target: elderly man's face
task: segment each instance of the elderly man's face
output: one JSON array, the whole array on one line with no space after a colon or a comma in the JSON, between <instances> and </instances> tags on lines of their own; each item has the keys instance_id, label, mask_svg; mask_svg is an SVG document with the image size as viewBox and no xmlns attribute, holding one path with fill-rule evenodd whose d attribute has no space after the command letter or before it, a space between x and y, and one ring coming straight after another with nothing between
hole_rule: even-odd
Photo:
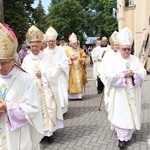
<instances>
[{"instance_id":1,"label":"elderly man's face","mask_svg":"<svg viewBox=\"0 0 150 150\"><path fill-rule=\"evenodd\" d=\"M129 57L131 52L131 45L122 45L124 46L120 46L120 52L123 58L125 58L125 59Z\"/></svg>"},{"instance_id":2,"label":"elderly man's face","mask_svg":"<svg viewBox=\"0 0 150 150\"><path fill-rule=\"evenodd\" d=\"M32 42L34 43L30 43L30 48L31 52L35 55L38 55L41 50L42 47L41 42Z\"/></svg>"},{"instance_id":3,"label":"elderly man's face","mask_svg":"<svg viewBox=\"0 0 150 150\"><path fill-rule=\"evenodd\" d=\"M15 59L1 59L0 62L0 74L2 75L6 75L11 71L14 66L15 62Z\"/></svg>"},{"instance_id":4,"label":"elderly man's face","mask_svg":"<svg viewBox=\"0 0 150 150\"><path fill-rule=\"evenodd\" d=\"M78 45L77 41L76 43L70 43L70 45L73 49L77 49Z\"/></svg>"},{"instance_id":5,"label":"elderly man's face","mask_svg":"<svg viewBox=\"0 0 150 150\"><path fill-rule=\"evenodd\" d=\"M48 43L49 48L53 49L56 45L56 40L49 40Z\"/></svg>"}]
</instances>

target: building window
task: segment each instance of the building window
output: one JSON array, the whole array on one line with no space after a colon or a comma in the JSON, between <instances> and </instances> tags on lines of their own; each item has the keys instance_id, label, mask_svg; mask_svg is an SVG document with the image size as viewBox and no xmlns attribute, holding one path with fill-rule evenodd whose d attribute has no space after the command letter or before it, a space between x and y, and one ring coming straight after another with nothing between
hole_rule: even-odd
<instances>
[{"instance_id":1,"label":"building window","mask_svg":"<svg viewBox=\"0 0 150 150\"><path fill-rule=\"evenodd\" d=\"M135 6L134 5L134 0L125 0L125 7Z\"/></svg>"}]
</instances>

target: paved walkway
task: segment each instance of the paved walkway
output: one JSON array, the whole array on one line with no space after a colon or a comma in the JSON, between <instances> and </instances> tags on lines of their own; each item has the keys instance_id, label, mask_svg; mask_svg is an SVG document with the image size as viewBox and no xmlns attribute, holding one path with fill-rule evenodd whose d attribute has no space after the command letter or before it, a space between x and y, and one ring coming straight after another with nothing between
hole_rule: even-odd
<instances>
[{"instance_id":1,"label":"paved walkway","mask_svg":"<svg viewBox=\"0 0 150 150\"><path fill-rule=\"evenodd\" d=\"M118 143L116 133L110 129L110 124L107 118L107 114L104 107L104 103L103 102L101 111L98 110L99 103L101 95L97 94L96 85L96 81L89 81L85 88L85 95L82 101L69 101L69 108L68 112L64 115L64 128L57 130L54 134L55 141L51 144L44 142L41 145L41 150L118 150ZM150 89L150 76L147 76L146 80L145 80L143 85L142 102L142 108L141 119L142 123L141 130L134 133L133 137L130 143L129 142L128 150L146 150L150 149L150 146L148 146L148 139L150 139L150 103L149 98L150 92L149 87ZM87 73L88 78L92 78L92 71L93 67L88 67L87 69L88 75Z\"/></svg>"}]
</instances>

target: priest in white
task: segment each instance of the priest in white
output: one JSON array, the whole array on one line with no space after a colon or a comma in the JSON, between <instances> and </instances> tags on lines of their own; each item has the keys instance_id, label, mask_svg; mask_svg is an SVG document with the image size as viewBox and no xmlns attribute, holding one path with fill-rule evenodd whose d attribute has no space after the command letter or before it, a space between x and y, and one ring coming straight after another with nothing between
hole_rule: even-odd
<instances>
[{"instance_id":1,"label":"priest in white","mask_svg":"<svg viewBox=\"0 0 150 150\"><path fill-rule=\"evenodd\" d=\"M62 47L65 51L68 45L66 45L65 38L66 37L62 36L59 41L59 45L60 43L59 47Z\"/></svg>"},{"instance_id":2,"label":"priest in white","mask_svg":"<svg viewBox=\"0 0 150 150\"><path fill-rule=\"evenodd\" d=\"M95 54L94 59L97 60L97 70L98 68L99 69L101 62L106 52L110 50L111 48L109 44L108 45L108 41L106 37L102 37L101 44L102 45L97 46ZM100 78L100 76L98 69L97 71L97 90L98 94L101 94L103 91L104 86Z\"/></svg>"},{"instance_id":3,"label":"priest in white","mask_svg":"<svg viewBox=\"0 0 150 150\"><path fill-rule=\"evenodd\" d=\"M97 74L98 76L97 70L98 72L97 63L97 57L95 57L96 52L99 47L101 44L101 40L98 40L95 45L95 46L92 51L92 55L93 65L93 78L96 79L97 79Z\"/></svg>"},{"instance_id":4,"label":"priest in white","mask_svg":"<svg viewBox=\"0 0 150 150\"><path fill-rule=\"evenodd\" d=\"M35 86L33 82L31 77L19 67L15 63L15 55L17 48L18 44L17 39L15 35L11 29L6 25L0 24L0 62L0 150L16 150L20 149L21 150L40 150L39 143L43 137L44 131L43 132L42 117L41 112L39 106L38 94Z\"/></svg>"},{"instance_id":5,"label":"priest in white","mask_svg":"<svg viewBox=\"0 0 150 150\"><path fill-rule=\"evenodd\" d=\"M35 83L38 90L39 97L41 106L42 115L44 130L44 136L45 136L44 140L46 139L49 143L53 142L53 132L58 129L63 128L63 118L62 111L59 99L58 91L57 86L58 82L57 79L57 75L54 79L54 76L50 81L48 77L47 79L46 73L48 69L52 69L53 71L53 67L51 67L51 58L41 50L42 44L41 40L42 41L44 37L44 33L37 28L37 27L33 25L28 30L26 34L26 37L29 42L30 46L30 49L31 53L25 57L22 64L22 68L28 72L32 77L34 82Z\"/></svg>"},{"instance_id":6,"label":"priest in white","mask_svg":"<svg viewBox=\"0 0 150 150\"><path fill-rule=\"evenodd\" d=\"M131 32L129 28L125 28L119 32L117 38L118 42L120 46L119 52L117 55L113 55L113 57L107 62L101 64L101 71L100 71L102 82L104 83L105 87L105 103L106 109L108 112L108 118L111 123L112 127L117 133L118 138L119 142L119 145L118 145L120 149L125 148L126 148L128 140L129 141L132 137L132 135L136 130L140 130L141 124L140 118L141 106L141 86L146 75L146 71L137 57L130 54L131 52L131 48L133 40L132 32Z\"/></svg>"},{"instance_id":7,"label":"priest in white","mask_svg":"<svg viewBox=\"0 0 150 150\"><path fill-rule=\"evenodd\" d=\"M46 47L43 51L51 58L49 58L51 62L50 65L52 69L49 69L47 75L50 81L51 79L52 81L51 77L53 77L55 81L56 80L55 77L56 75L58 78L58 84L56 85L58 89L59 98L61 105L63 113L63 114L67 112L68 110L68 59L66 54L63 48L59 46L56 45L56 41L58 34L54 28L53 27L49 27L46 32L44 36L44 40L47 44L47 49Z\"/></svg>"},{"instance_id":8,"label":"priest in white","mask_svg":"<svg viewBox=\"0 0 150 150\"><path fill-rule=\"evenodd\" d=\"M113 58L118 54L119 50L119 44L117 38L118 32L116 31L114 31L110 37L109 40L111 47L110 49L106 51L101 62L101 63L97 69L97 71L100 79L101 78L104 76L100 76L100 71L102 70L101 68L102 66L104 70L105 69L105 65L110 63L112 62L108 62L112 60L112 58Z\"/></svg>"}]
</instances>

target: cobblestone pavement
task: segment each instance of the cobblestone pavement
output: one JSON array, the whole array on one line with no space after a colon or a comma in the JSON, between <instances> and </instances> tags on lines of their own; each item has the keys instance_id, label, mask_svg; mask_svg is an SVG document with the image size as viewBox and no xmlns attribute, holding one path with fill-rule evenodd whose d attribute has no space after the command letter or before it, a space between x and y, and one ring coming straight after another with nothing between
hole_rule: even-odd
<instances>
[{"instance_id":1,"label":"cobblestone pavement","mask_svg":"<svg viewBox=\"0 0 150 150\"><path fill-rule=\"evenodd\" d=\"M41 145L41 150L118 150L118 143L116 133L110 129L110 124L107 118L107 114L104 107L104 103L102 104L101 111L98 110L100 98L101 95L97 94L96 87L96 81L89 81L85 88L85 94L82 101L69 101L69 108L68 112L64 116L64 128L59 130L55 131L54 136L54 142L51 144L44 142ZM146 80L145 80L143 85L142 100L142 105L141 120L142 124L141 126L141 130L134 132L132 139L129 144L127 150L146 150L150 149L150 144L148 147L148 139L150 139L150 104L149 100L150 90L149 91L150 85L150 76L147 76ZM88 75L87 73L88 78L92 78L92 71L93 67L88 67L87 69Z\"/></svg>"}]
</instances>

